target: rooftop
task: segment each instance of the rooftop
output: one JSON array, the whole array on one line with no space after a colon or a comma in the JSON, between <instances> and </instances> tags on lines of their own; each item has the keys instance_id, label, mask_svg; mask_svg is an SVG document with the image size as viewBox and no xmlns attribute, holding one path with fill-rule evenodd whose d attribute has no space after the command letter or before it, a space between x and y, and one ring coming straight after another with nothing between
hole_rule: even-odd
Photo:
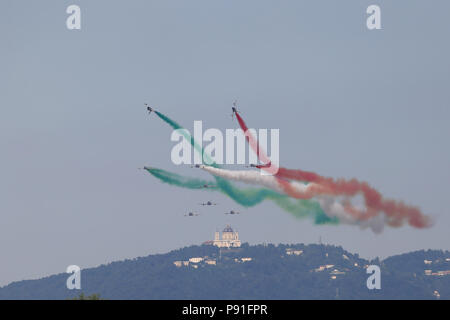
<instances>
[{"instance_id":1,"label":"rooftop","mask_svg":"<svg viewBox=\"0 0 450 320\"><path fill-rule=\"evenodd\" d=\"M228 225L224 228L223 232L234 232L230 225Z\"/></svg>"}]
</instances>

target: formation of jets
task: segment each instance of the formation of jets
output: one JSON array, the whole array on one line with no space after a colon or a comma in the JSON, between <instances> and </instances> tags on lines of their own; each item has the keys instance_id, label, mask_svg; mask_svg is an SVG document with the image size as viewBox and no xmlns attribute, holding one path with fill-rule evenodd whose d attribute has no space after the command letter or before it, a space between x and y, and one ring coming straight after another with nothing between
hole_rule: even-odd
<instances>
[{"instance_id":1,"label":"formation of jets","mask_svg":"<svg viewBox=\"0 0 450 320\"><path fill-rule=\"evenodd\" d=\"M198 216L201 214L193 212L190 212L186 214L183 216L189 217ZM236 215L241 213L233 210L228 211L230 212L226 212L223 214L230 215ZM206 204L200 204L203 205L208 205ZM214 205L216 204L211 204Z\"/></svg>"},{"instance_id":2,"label":"formation of jets","mask_svg":"<svg viewBox=\"0 0 450 320\"><path fill-rule=\"evenodd\" d=\"M237 103L236 99L233 103L232 111L232 115L231 116L233 120L236 112L238 112L237 107ZM208 201L203 203L199 203L199 205L206 206L214 206L218 204L210 201ZM183 216L187 217L191 217L198 216L201 214L194 212L189 212ZM145 107L149 114L155 110L146 103L144 103ZM228 211L230 212L225 212L225 214L234 215L239 214L241 213L233 210ZM201 188L209 188L214 187L213 185L204 184ZM191 168L200 168L200 164L195 164L197 165L192 165ZM255 164L249 164L251 165L245 167L257 167L257 165ZM137 168L140 169L146 169L146 167L142 168Z\"/></svg>"},{"instance_id":3,"label":"formation of jets","mask_svg":"<svg viewBox=\"0 0 450 320\"><path fill-rule=\"evenodd\" d=\"M236 99L233 103L231 118L232 117L233 120L234 118L234 116L237 111L238 113L237 106L237 101ZM144 103L145 106L149 114L151 114L152 110L153 111L155 110L146 103Z\"/></svg>"}]
</instances>

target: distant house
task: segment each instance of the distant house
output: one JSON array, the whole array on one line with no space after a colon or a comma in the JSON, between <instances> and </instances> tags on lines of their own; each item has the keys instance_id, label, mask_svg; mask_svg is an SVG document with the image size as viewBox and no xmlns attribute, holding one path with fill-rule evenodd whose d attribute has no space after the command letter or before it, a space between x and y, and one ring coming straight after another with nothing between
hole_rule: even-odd
<instances>
[{"instance_id":1,"label":"distant house","mask_svg":"<svg viewBox=\"0 0 450 320\"><path fill-rule=\"evenodd\" d=\"M432 264L432 261L430 260L424 260L424 264L428 265Z\"/></svg>"},{"instance_id":2,"label":"distant house","mask_svg":"<svg viewBox=\"0 0 450 320\"><path fill-rule=\"evenodd\" d=\"M324 270L325 270L325 266L321 266L313 270L316 272L320 272Z\"/></svg>"},{"instance_id":3,"label":"distant house","mask_svg":"<svg viewBox=\"0 0 450 320\"><path fill-rule=\"evenodd\" d=\"M326 269L329 269L335 266L332 264L327 264L329 265L324 265L317 267L319 268L314 269L315 272L319 272L322 271Z\"/></svg>"},{"instance_id":4,"label":"distant house","mask_svg":"<svg viewBox=\"0 0 450 320\"><path fill-rule=\"evenodd\" d=\"M173 263L176 267L189 266L189 261L174 261Z\"/></svg>"},{"instance_id":5,"label":"distant house","mask_svg":"<svg viewBox=\"0 0 450 320\"><path fill-rule=\"evenodd\" d=\"M182 261L175 261L173 262L176 267L181 267L182 265Z\"/></svg>"},{"instance_id":6,"label":"distant house","mask_svg":"<svg viewBox=\"0 0 450 320\"><path fill-rule=\"evenodd\" d=\"M289 255L301 255L303 252L303 250L296 250L292 248L287 248L286 250L286 254Z\"/></svg>"},{"instance_id":7,"label":"distant house","mask_svg":"<svg viewBox=\"0 0 450 320\"><path fill-rule=\"evenodd\" d=\"M203 259L202 257L192 257L194 258L190 258L189 261L189 262L194 263L198 263L204 260Z\"/></svg>"}]
</instances>

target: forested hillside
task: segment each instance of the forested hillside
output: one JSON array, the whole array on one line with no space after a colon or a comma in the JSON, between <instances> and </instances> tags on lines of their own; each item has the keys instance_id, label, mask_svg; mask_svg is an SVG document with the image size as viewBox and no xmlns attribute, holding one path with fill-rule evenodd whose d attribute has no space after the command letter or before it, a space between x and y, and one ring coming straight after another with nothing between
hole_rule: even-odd
<instances>
[{"instance_id":1,"label":"forested hillside","mask_svg":"<svg viewBox=\"0 0 450 320\"><path fill-rule=\"evenodd\" d=\"M445 275L444 271L450 270L450 253L442 251L419 251L390 257L382 261L368 261L346 251L340 247L325 245L261 245L251 246L244 244L240 249L219 251L215 246L192 246L162 254L151 255L130 260L120 261L81 271L81 290L67 290L66 281L69 275L64 273L37 280L14 282L0 289L0 299L68 299L83 295L99 294L103 299L439 299L450 299L450 275ZM380 265L381 271L381 290L369 290L366 285L367 278L366 267L372 264Z\"/></svg>"}]
</instances>

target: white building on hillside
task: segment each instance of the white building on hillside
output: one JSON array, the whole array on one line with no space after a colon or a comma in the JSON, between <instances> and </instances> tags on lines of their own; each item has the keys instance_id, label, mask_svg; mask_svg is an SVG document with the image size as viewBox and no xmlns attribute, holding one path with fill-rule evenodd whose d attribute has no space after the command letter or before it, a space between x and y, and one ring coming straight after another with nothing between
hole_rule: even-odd
<instances>
[{"instance_id":1,"label":"white building on hillside","mask_svg":"<svg viewBox=\"0 0 450 320\"><path fill-rule=\"evenodd\" d=\"M239 247L241 246L241 242L239 238L238 232L233 230L230 225L227 225L222 232L222 234L220 238L220 234L217 230L215 233L215 236L213 241L212 242L213 245L219 247L219 248L226 247L228 248L233 247Z\"/></svg>"}]
</instances>

